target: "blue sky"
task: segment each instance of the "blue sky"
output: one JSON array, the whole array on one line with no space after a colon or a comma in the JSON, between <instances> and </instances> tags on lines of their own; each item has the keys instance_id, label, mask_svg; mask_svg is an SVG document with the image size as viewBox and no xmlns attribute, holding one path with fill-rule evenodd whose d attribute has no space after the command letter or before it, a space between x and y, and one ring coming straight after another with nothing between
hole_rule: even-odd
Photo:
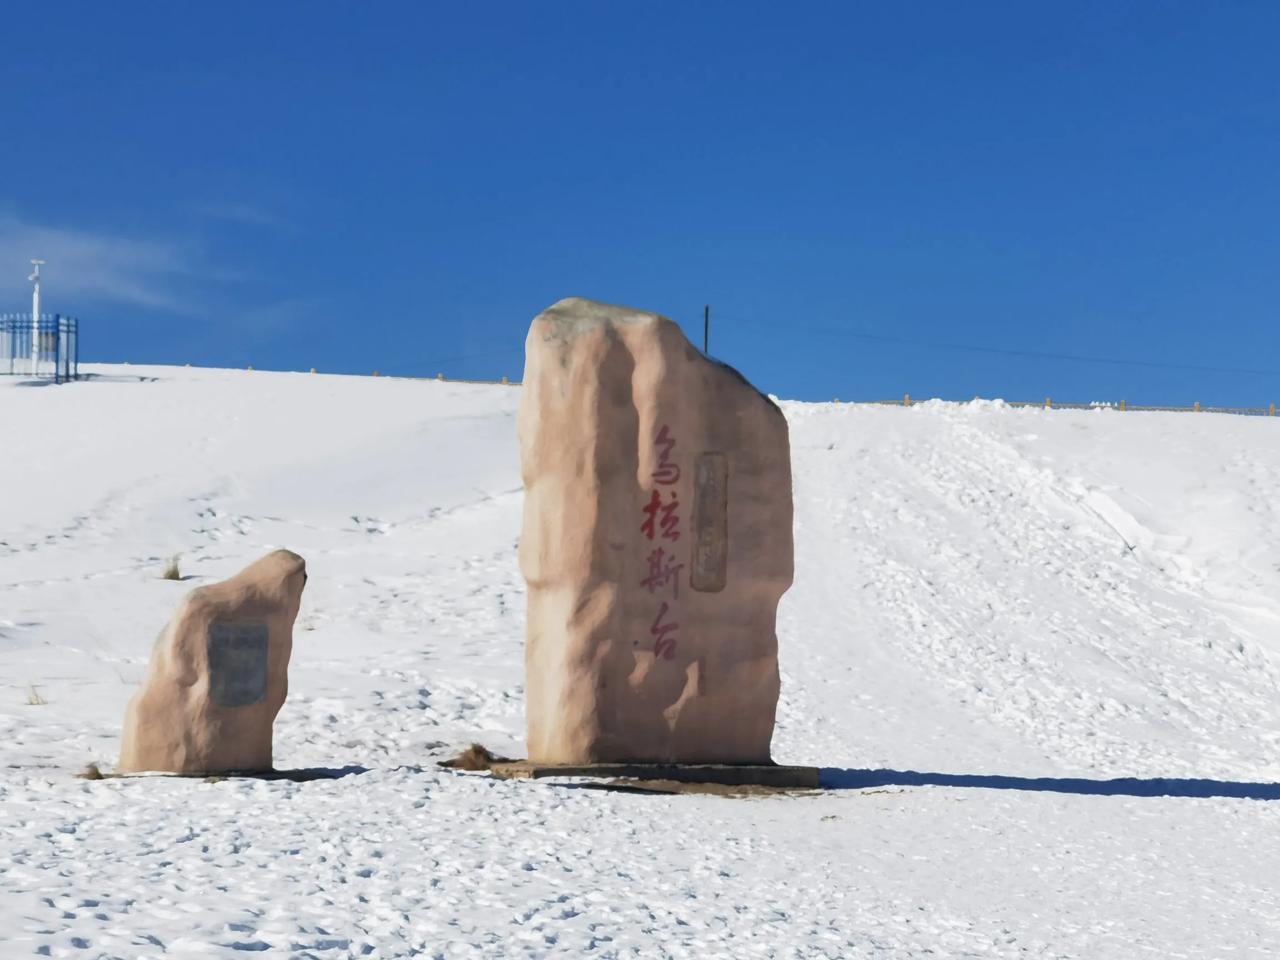
<instances>
[{"instance_id":1,"label":"blue sky","mask_svg":"<svg viewBox=\"0 0 1280 960\"><path fill-rule=\"evenodd\" d=\"M1280 401L1280 12L1276 3L700 3L9 5L0 68L0 310L28 304L27 258L45 257L48 308L81 316L91 359L478 377L519 376L524 333L533 314L563 296L580 295L665 312L700 340L703 304L712 305L711 351L771 392L798 398L974 397L1252 405Z\"/></svg>"}]
</instances>

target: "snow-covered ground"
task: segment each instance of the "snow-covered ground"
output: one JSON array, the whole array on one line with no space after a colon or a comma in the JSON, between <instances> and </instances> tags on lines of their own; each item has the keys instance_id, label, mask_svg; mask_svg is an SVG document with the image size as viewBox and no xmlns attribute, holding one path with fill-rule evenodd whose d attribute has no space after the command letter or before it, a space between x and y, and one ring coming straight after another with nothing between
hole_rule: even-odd
<instances>
[{"instance_id":1,"label":"snow-covered ground","mask_svg":"<svg viewBox=\"0 0 1280 960\"><path fill-rule=\"evenodd\" d=\"M823 795L747 799L623 794L438 771L434 763L472 740L521 756L523 587L515 561L522 498L513 425L518 388L264 372L101 366L92 381L47 388L0 381L0 957L235 957L248 950L297 957L897 957L1270 958L1280 954L1280 418L1009 409L994 403L924 403L910 409L791 403L798 570L779 622L783 683L774 758L826 767ZM289 698L275 726L278 767L350 769L343 777L302 782L74 779L87 763L114 764L124 706L178 597L282 545L305 555L311 574L296 632ZM177 553L187 582L159 579L166 558Z\"/></svg>"}]
</instances>

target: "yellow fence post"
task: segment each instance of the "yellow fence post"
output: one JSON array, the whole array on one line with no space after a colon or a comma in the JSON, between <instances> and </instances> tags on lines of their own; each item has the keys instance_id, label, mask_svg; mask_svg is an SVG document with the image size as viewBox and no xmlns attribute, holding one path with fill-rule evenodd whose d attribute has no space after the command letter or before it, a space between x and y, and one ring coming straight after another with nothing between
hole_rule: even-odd
<instances>
[{"instance_id":1,"label":"yellow fence post","mask_svg":"<svg viewBox=\"0 0 1280 960\"><path fill-rule=\"evenodd\" d=\"M501 379L501 383L504 385L508 385L509 381L507 376L503 376Z\"/></svg>"},{"instance_id":2,"label":"yellow fence post","mask_svg":"<svg viewBox=\"0 0 1280 960\"><path fill-rule=\"evenodd\" d=\"M1199 401L1194 402L1194 412L1201 412L1201 406Z\"/></svg>"},{"instance_id":3,"label":"yellow fence post","mask_svg":"<svg viewBox=\"0 0 1280 960\"><path fill-rule=\"evenodd\" d=\"M1127 408L1126 402L1123 398L1120 402L1119 408L1121 412L1125 412Z\"/></svg>"},{"instance_id":4,"label":"yellow fence post","mask_svg":"<svg viewBox=\"0 0 1280 960\"><path fill-rule=\"evenodd\" d=\"M1044 404L1046 409L1052 409L1052 402L1051 398L1046 397Z\"/></svg>"},{"instance_id":5,"label":"yellow fence post","mask_svg":"<svg viewBox=\"0 0 1280 960\"><path fill-rule=\"evenodd\" d=\"M904 395L903 405L906 407L910 407L912 403L910 393Z\"/></svg>"},{"instance_id":6,"label":"yellow fence post","mask_svg":"<svg viewBox=\"0 0 1280 960\"><path fill-rule=\"evenodd\" d=\"M1276 416L1276 407L1275 403L1270 404L1269 413L1270 416Z\"/></svg>"}]
</instances>

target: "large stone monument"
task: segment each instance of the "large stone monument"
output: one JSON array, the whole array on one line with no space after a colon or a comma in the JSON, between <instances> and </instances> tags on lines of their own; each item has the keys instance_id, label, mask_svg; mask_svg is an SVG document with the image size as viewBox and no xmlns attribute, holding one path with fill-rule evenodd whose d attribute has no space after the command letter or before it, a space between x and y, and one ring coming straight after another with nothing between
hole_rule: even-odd
<instances>
[{"instance_id":1,"label":"large stone monument","mask_svg":"<svg viewBox=\"0 0 1280 960\"><path fill-rule=\"evenodd\" d=\"M788 429L782 412L731 368L702 356L672 321L660 316L575 298L561 301L534 319L526 343L526 367L518 421L525 499L520 565L528 586L526 683L529 761L552 764L617 762L768 763L779 685L775 624L777 604L793 577L792 500Z\"/></svg>"},{"instance_id":2,"label":"large stone monument","mask_svg":"<svg viewBox=\"0 0 1280 960\"><path fill-rule=\"evenodd\" d=\"M161 771L186 774L264 771L272 769L272 724L286 697L293 628L306 578L304 558L285 550L277 550L250 565L228 581L196 589L187 595L154 646L146 681L126 708L119 773Z\"/></svg>"}]
</instances>

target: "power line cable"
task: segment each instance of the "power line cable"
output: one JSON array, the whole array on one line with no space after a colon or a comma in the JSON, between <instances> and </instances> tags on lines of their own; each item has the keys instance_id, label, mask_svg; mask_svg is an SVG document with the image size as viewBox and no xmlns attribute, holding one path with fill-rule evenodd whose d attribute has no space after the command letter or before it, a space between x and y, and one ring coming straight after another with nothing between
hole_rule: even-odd
<instances>
[{"instance_id":1,"label":"power line cable","mask_svg":"<svg viewBox=\"0 0 1280 960\"><path fill-rule=\"evenodd\" d=\"M1129 358L1104 357L985 346L923 340L811 325L788 323L786 327L810 333L933 349L942 349L1005 356L1073 362L1201 372L1263 376L1280 376L1280 370L1175 363ZM776 323L731 316L727 322L736 322L759 327L777 327Z\"/></svg>"},{"instance_id":2,"label":"power line cable","mask_svg":"<svg viewBox=\"0 0 1280 960\"><path fill-rule=\"evenodd\" d=\"M510 348L508 349L442 357L435 357L398 363L381 369L389 373L411 369L416 370L435 368L439 370L440 365L453 362L458 362L499 357L524 356L524 348Z\"/></svg>"}]
</instances>

